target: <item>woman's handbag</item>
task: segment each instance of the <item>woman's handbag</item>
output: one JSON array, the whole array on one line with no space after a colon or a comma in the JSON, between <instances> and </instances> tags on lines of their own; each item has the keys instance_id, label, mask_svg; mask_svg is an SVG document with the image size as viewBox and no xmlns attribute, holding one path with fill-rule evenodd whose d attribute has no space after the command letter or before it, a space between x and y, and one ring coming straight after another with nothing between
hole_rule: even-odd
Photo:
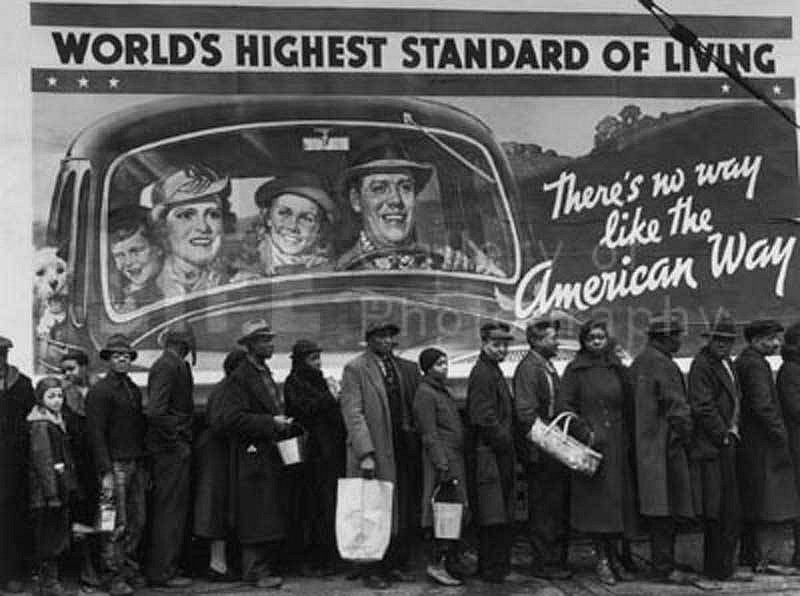
<instances>
[{"instance_id":1,"label":"woman's handbag","mask_svg":"<svg viewBox=\"0 0 800 596\"><path fill-rule=\"evenodd\" d=\"M602 455L576 439L568 435L570 421L578 416L571 412L562 412L547 425L537 418L527 435L528 439L544 451L572 470L591 476L596 472L602 459ZM564 420L563 429L559 428L558 424Z\"/></svg>"}]
</instances>

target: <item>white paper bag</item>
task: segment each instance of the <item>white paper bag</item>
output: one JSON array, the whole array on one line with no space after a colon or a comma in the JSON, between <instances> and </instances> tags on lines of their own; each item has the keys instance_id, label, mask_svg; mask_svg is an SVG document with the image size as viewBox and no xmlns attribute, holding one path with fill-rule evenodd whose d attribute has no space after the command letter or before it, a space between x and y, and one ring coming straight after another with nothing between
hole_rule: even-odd
<instances>
[{"instance_id":1,"label":"white paper bag","mask_svg":"<svg viewBox=\"0 0 800 596\"><path fill-rule=\"evenodd\" d=\"M363 562L380 561L383 557L391 539L393 483L385 481L356 478L339 478L338 483L336 517L336 536L338 549L343 559Z\"/></svg>"}]
</instances>

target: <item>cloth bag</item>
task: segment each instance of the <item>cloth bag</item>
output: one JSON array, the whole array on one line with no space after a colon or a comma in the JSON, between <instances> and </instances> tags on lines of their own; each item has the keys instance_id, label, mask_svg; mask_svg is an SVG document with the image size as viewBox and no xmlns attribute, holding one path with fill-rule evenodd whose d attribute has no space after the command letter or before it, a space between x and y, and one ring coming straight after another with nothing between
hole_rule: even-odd
<instances>
[{"instance_id":1,"label":"cloth bag","mask_svg":"<svg viewBox=\"0 0 800 596\"><path fill-rule=\"evenodd\" d=\"M538 417L527 434L527 438L541 449L572 470L591 476L596 472L602 459L602 455L574 438L568 435L570 421L577 416L571 412L564 412L555 417L549 425L545 425ZM563 429L558 427L558 423L564 422Z\"/></svg>"},{"instance_id":2,"label":"cloth bag","mask_svg":"<svg viewBox=\"0 0 800 596\"><path fill-rule=\"evenodd\" d=\"M393 482L360 478L340 478L338 481L336 515L336 539L339 552L343 559L362 562L374 562L382 559L388 547L391 536L392 516Z\"/></svg>"}]
</instances>

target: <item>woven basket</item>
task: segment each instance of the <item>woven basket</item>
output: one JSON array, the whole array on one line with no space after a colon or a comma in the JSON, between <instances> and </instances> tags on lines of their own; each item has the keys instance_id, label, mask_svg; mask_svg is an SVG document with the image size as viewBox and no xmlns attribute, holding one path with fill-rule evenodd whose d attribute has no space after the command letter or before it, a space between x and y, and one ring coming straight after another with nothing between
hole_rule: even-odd
<instances>
[{"instance_id":1,"label":"woven basket","mask_svg":"<svg viewBox=\"0 0 800 596\"><path fill-rule=\"evenodd\" d=\"M602 455L574 438L568 435L570 421L577 416L571 412L563 412L553 419L549 425L545 425L540 418L536 420L526 437L541 449L572 470L591 476L596 472L602 459ZM564 420L563 429L559 428L558 424Z\"/></svg>"}]
</instances>

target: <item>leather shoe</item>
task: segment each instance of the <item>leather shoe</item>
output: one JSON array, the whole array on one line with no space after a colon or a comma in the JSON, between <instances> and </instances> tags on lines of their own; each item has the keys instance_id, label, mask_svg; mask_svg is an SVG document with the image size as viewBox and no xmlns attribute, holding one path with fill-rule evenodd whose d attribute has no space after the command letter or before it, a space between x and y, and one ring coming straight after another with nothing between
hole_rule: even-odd
<instances>
[{"instance_id":1,"label":"leather shoe","mask_svg":"<svg viewBox=\"0 0 800 596\"><path fill-rule=\"evenodd\" d=\"M386 580L393 583L408 582L414 582L416 578L410 574L405 573L398 569L392 569L385 574Z\"/></svg>"},{"instance_id":2,"label":"leather shoe","mask_svg":"<svg viewBox=\"0 0 800 596\"><path fill-rule=\"evenodd\" d=\"M237 581L237 577L229 570L224 573L218 571L214 569L209 568L206 572L205 576L207 580L213 583L231 583Z\"/></svg>"},{"instance_id":3,"label":"leather shoe","mask_svg":"<svg viewBox=\"0 0 800 596\"><path fill-rule=\"evenodd\" d=\"M173 589L185 588L191 586L193 582L190 578L181 576L174 576L162 581L153 581L149 584L154 587Z\"/></svg>"},{"instance_id":4,"label":"leather shoe","mask_svg":"<svg viewBox=\"0 0 800 596\"><path fill-rule=\"evenodd\" d=\"M596 567L596 573L599 581L604 584L609 585L616 585L617 581L607 558L603 558L598 561Z\"/></svg>"},{"instance_id":5,"label":"leather shoe","mask_svg":"<svg viewBox=\"0 0 800 596\"><path fill-rule=\"evenodd\" d=\"M117 580L112 582L108 593L112 596L127 596L134 593L134 589L126 582L121 580Z\"/></svg>"},{"instance_id":6,"label":"leather shoe","mask_svg":"<svg viewBox=\"0 0 800 596\"><path fill-rule=\"evenodd\" d=\"M283 583L283 578L279 576L273 575L262 575L256 580L255 585L258 589L275 589L280 587Z\"/></svg>"},{"instance_id":7,"label":"leather shoe","mask_svg":"<svg viewBox=\"0 0 800 596\"><path fill-rule=\"evenodd\" d=\"M534 577L547 580L566 580L571 578L574 574L569 570L561 567L547 566L533 566L531 569L531 575Z\"/></svg>"},{"instance_id":8,"label":"leather shoe","mask_svg":"<svg viewBox=\"0 0 800 596\"><path fill-rule=\"evenodd\" d=\"M378 575L372 574L363 574L362 577L363 584L366 588L370 589L381 590L389 588L390 584L385 579Z\"/></svg>"},{"instance_id":9,"label":"leather shoe","mask_svg":"<svg viewBox=\"0 0 800 596\"><path fill-rule=\"evenodd\" d=\"M664 576L663 577L663 581L667 583L679 585L689 585L693 583L693 579L691 575L682 571L677 569L674 569Z\"/></svg>"}]
</instances>

